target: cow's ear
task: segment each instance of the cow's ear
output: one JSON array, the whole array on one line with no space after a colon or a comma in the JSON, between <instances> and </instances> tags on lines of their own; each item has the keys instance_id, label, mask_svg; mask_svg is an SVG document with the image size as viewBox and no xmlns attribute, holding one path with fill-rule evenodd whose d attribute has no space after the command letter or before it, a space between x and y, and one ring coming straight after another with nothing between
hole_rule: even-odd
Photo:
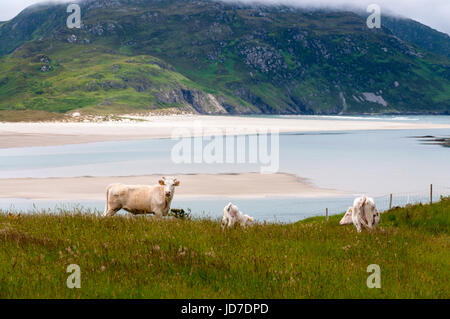
<instances>
[{"instance_id":1,"label":"cow's ear","mask_svg":"<svg viewBox=\"0 0 450 319\"><path fill-rule=\"evenodd\" d=\"M180 181L176 180L174 184L175 186L179 186L180 185Z\"/></svg>"},{"instance_id":2,"label":"cow's ear","mask_svg":"<svg viewBox=\"0 0 450 319\"><path fill-rule=\"evenodd\" d=\"M159 184L161 185L165 185L165 184L164 180L160 179L162 180L159 180Z\"/></svg>"}]
</instances>

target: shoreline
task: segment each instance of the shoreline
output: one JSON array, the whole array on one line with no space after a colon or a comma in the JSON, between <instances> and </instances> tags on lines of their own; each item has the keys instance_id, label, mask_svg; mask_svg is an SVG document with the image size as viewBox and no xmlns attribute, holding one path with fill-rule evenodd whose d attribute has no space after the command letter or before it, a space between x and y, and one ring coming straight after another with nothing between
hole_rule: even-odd
<instances>
[{"instance_id":1,"label":"shoreline","mask_svg":"<svg viewBox=\"0 0 450 319\"><path fill-rule=\"evenodd\" d=\"M380 120L327 119L283 118L203 115L173 115L164 116L136 117L136 121L130 120L118 122L0 122L0 148L11 148L64 145L103 142L166 138L171 138L173 133L182 131L184 136L239 135L257 133L262 131L271 132L288 133L375 130L401 130L424 129L450 129L450 124L441 124L392 122Z\"/></svg>"},{"instance_id":2,"label":"shoreline","mask_svg":"<svg viewBox=\"0 0 450 319\"><path fill-rule=\"evenodd\" d=\"M306 179L287 173L266 174L252 173L242 173L238 174L196 174L176 175L182 183L175 191L175 196L180 199L211 198L225 197L254 199L272 197L318 198L323 197L336 197L346 195L347 193L337 190L316 187ZM135 185L152 185L156 184L161 175L148 175L146 176L112 177L87 177L65 178L34 178L12 179L0 179L0 199L52 200L75 201L105 200L105 191L108 184L119 183ZM236 187L240 185L245 187Z\"/></svg>"}]
</instances>

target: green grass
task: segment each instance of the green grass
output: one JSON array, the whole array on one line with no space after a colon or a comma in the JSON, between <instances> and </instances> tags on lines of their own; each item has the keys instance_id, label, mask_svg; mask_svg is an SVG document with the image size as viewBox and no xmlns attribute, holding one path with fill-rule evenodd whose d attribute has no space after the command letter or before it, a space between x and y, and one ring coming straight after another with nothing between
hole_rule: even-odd
<instances>
[{"instance_id":1,"label":"green grass","mask_svg":"<svg viewBox=\"0 0 450 319\"><path fill-rule=\"evenodd\" d=\"M59 113L42 111L24 110L0 110L0 122L25 122L48 121L59 121L64 119L64 115Z\"/></svg>"},{"instance_id":2,"label":"green grass","mask_svg":"<svg viewBox=\"0 0 450 319\"><path fill-rule=\"evenodd\" d=\"M172 107L156 100L155 95L159 93L169 91L175 88L199 88L193 82L174 70L164 62L152 56L142 55L132 57L118 53L103 53L107 50L101 45L89 48L78 46L72 47L69 52L61 50L64 45L55 45L52 49L46 50L44 54L41 50L32 51L26 61L13 55L0 60L0 68L9 74L5 77L0 76L0 111L21 111L25 110L46 112L63 113L75 110L83 110L83 113L98 114L110 114L152 110L164 107ZM39 61L42 55L50 56L53 70L45 73L39 70L44 63Z\"/></svg>"},{"instance_id":3,"label":"green grass","mask_svg":"<svg viewBox=\"0 0 450 319\"><path fill-rule=\"evenodd\" d=\"M357 234L353 226L338 226L339 216L332 216L328 223L321 217L312 218L293 224L257 224L245 230L238 228L222 231L217 220L160 220L142 217L133 218L121 217L103 219L87 211L62 212L58 215L47 212L22 215L0 212L0 298L449 298L450 274L450 200L435 204L398 209L383 214L380 226L376 231ZM66 269L69 264L78 264L81 268L81 289L68 290ZM365 283L369 275L366 271L368 264L378 264L381 268L381 289L368 289Z\"/></svg>"}]
</instances>

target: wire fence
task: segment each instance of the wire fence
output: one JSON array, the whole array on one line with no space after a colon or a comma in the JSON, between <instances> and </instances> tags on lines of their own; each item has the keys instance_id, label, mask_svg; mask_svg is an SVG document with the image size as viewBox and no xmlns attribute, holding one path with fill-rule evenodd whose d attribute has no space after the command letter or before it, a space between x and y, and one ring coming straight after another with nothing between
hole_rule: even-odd
<instances>
[{"instance_id":1,"label":"wire fence","mask_svg":"<svg viewBox=\"0 0 450 319\"><path fill-rule=\"evenodd\" d=\"M395 193L373 197L379 212L384 212L396 207L405 207L409 205L435 203L440 201L442 197L446 197L450 196L450 186L430 185L428 189L416 192ZM330 205L319 212L316 212L315 216L321 216L326 215L328 216L345 213L347 209L353 205L353 199L349 198L347 202L343 203L342 201L336 202L330 202Z\"/></svg>"},{"instance_id":2,"label":"wire fence","mask_svg":"<svg viewBox=\"0 0 450 319\"><path fill-rule=\"evenodd\" d=\"M342 214L353 204L354 198L363 194L355 194L343 197L319 198L301 198L287 199L283 198L275 199L271 198L265 199L241 199L235 202L245 212L262 221L289 223L316 216L326 216L327 212L329 216ZM51 212L84 211L92 210L102 213L105 205L104 201L86 201L82 202L64 201L40 201L36 202L31 200L15 201L13 205L9 199L4 200L0 199L0 212L36 212L47 211ZM375 196L367 195L374 198L378 211L383 212L395 207L403 207L420 203L427 204L432 200L434 204L439 201L442 196L450 196L450 186L432 185L424 188L420 191L388 194L381 196ZM232 199L214 198L216 199L203 199L177 200L173 204L173 208L181 208L185 210L191 210L196 217L204 217L221 218L225 203Z\"/></svg>"}]
</instances>

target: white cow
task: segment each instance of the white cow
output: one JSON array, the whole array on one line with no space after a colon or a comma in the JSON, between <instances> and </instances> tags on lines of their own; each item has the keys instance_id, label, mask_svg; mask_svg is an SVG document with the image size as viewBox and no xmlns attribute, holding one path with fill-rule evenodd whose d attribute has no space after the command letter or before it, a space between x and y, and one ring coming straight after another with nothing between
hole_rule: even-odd
<instances>
[{"instance_id":1,"label":"white cow","mask_svg":"<svg viewBox=\"0 0 450 319\"><path fill-rule=\"evenodd\" d=\"M112 184L107 187L106 196L106 207L103 216L114 216L121 208L133 214L154 214L157 216L166 216L170 209L171 202L173 198L175 190L175 186L179 186L180 182L174 177L164 177L159 181L159 185L134 185Z\"/></svg>"},{"instance_id":2,"label":"white cow","mask_svg":"<svg viewBox=\"0 0 450 319\"><path fill-rule=\"evenodd\" d=\"M367 228L371 230L376 227L379 223L380 219L380 214L377 209L375 203L373 199L365 196L354 199L353 206L349 208L344 216L340 221L340 225L354 224L358 232L361 232L362 228Z\"/></svg>"},{"instance_id":3,"label":"white cow","mask_svg":"<svg viewBox=\"0 0 450 319\"><path fill-rule=\"evenodd\" d=\"M224 207L223 213L222 224L222 228L226 227L232 227L237 221L241 226L245 227L248 226L252 221L253 223L253 218L240 212L239 208L230 202L226 207Z\"/></svg>"}]
</instances>

